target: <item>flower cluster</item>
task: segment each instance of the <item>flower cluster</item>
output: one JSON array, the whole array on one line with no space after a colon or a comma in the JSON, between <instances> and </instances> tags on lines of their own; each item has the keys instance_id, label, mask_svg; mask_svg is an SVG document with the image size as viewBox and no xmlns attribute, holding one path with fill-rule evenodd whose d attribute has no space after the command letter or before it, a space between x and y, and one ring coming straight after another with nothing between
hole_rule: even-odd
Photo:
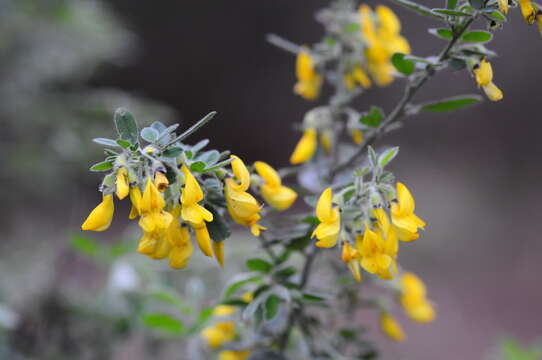
<instances>
[{"instance_id":1,"label":"flower cluster","mask_svg":"<svg viewBox=\"0 0 542 360\"><path fill-rule=\"evenodd\" d=\"M281 176L268 164L260 161L254 164L255 171L252 175L241 159L234 155L218 164L218 152L213 150L194 155L202 146L189 146L177 141L169 141L166 147L153 142L141 150L139 142L127 145L122 152L111 155L105 163L99 163L100 169L113 169L105 178L101 188L103 194L102 201L89 215L82 225L82 230L103 231L109 229L114 213L113 193L121 200L129 196L132 206L129 216L130 220L139 217L139 225L143 233L136 251L153 259L167 259L171 268L180 269L187 265L193 250L192 240L194 236L203 255L215 258L220 265L224 267L224 239L230 234L222 216L226 211L235 222L249 228L256 237L266 228L260 224L262 205L248 192L251 186L272 207L279 211L287 210L297 198L296 192L282 184ZM100 143L115 144L115 142L98 139ZM162 137L172 137L172 134L164 133ZM150 132L144 128L142 134Z\"/></svg>"}]
</instances>

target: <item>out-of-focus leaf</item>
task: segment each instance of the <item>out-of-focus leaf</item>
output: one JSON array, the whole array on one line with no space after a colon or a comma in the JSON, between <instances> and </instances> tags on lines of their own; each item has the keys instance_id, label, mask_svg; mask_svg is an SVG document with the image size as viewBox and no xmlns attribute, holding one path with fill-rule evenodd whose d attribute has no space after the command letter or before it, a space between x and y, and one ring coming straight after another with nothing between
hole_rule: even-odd
<instances>
[{"instance_id":1,"label":"out-of-focus leaf","mask_svg":"<svg viewBox=\"0 0 542 360\"><path fill-rule=\"evenodd\" d=\"M83 236L79 235L72 235L70 244L73 249L82 254L88 255L93 257L98 255L99 251L99 246L96 241L88 237Z\"/></svg>"},{"instance_id":2,"label":"out-of-focus leaf","mask_svg":"<svg viewBox=\"0 0 542 360\"><path fill-rule=\"evenodd\" d=\"M246 284L252 282L256 282L261 280L261 276L256 276L252 273L239 273L232 278L226 288L224 292L224 297L227 298L234 294L237 289Z\"/></svg>"},{"instance_id":3,"label":"out-of-focus leaf","mask_svg":"<svg viewBox=\"0 0 542 360\"><path fill-rule=\"evenodd\" d=\"M277 295L273 294L272 294L266 299L265 306L265 316L267 320L269 320L275 317L278 312L281 300L280 299Z\"/></svg>"},{"instance_id":4,"label":"out-of-focus leaf","mask_svg":"<svg viewBox=\"0 0 542 360\"><path fill-rule=\"evenodd\" d=\"M146 327L157 330L165 334L172 335L178 335L182 334L183 330L183 325L181 321L168 314L160 313L152 313L143 315L143 323Z\"/></svg>"},{"instance_id":5,"label":"out-of-focus leaf","mask_svg":"<svg viewBox=\"0 0 542 360\"><path fill-rule=\"evenodd\" d=\"M379 127L381 123L384 118L384 114L382 110L378 107L374 106L372 106L368 113L366 113L362 114L359 120L361 123L371 127L375 128Z\"/></svg>"},{"instance_id":6,"label":"out-of-focus leaf","mask_svg":"<svg viewBox=\"0 0 542 360\"><path fill-rule=\"evenodd\" d=\"M435 112L446 112L460 109L467 106L480 102L482 99L482 97L478 95L465 95L457 97L440 100L436 102L424 105L421 109L428 111Z\"/></svg>"},{"instance_id":7,"label":"out-of-focus leaf","mask_svg":"<svg viewBox=\"0 0 542 360\"><path fill-rule=\"evenodd\" d=\"M399 147L395 147L388 149L379 155L378 160L378 164L382 167L386 166L390 162L395 158L399 151Z\"/></svg>"},{"instance_id":8,"label":"out-of-focus leaf","mask_svg":"<svg viewBox=\"0 0 542 360\"><path fill-rule=\"evenodd\" d=\"M99 144L112 147L119 147L115 140L104 138L94 138L92 141Z\"/></svg>"},{"instance_id":9,"label":"out-of-focus leaf","mask_svg":"<svg viewBox=\"0 0 542 360\"><path fill-rule=\"evenodd\" d=\"M484 31L471 31L462 35L461 38L464 41L478 43L482 43L491 41L492 37L493 37L491 33Z\"/></svg>"},{"instance_id":10,"label":"out-of-focus leaf","mask_svg":"<svg viewBox=\"0 0 542 360\"><path fill-rule=\"evenodd\" d=\"M95 172L101 172L111 170L113 167L113 162L111 161L104 161L95 164L91 166L89 170Z\"/></svg>"},{"instance_id":11,"label":"out-of-focus leaf","mask_svg":"<svg viewBox=\"0 0 542 360\"><path fill-rule=\"evenodd\" d=\"M228 226L223 217L212 205L206 204L205 207L207 209L213 214L213 221L207 224L207 228L213 241L223 241L228 238L231 234Z\"/></svg>"},{"instance_id":12,"label":"out-of-focus leaf","mask_svg":"<svg viewBox=\"0 0 542 360\"><path fill-rule=\"evenodd\" d=\"M406 54L400 53L396 53L392 55L391 61L396 70L403 74L408 75L412 74L413 73L415 69L415 65L413 61L405 59Z\"/></svg>"},{"instance_id":13,"label":"out-of-focus leaf","mask_svg":"<svg viewBox=\"0 0 542 360\"><path fill-rule=\"evenodd\" d=\"M258 258L251 258L253 259L248 259L246 262L246 266L249 270L253 271L257 271L265 273L267 273L272 269L272 265L268 262L262 259Z\"/></svg>"},{"instance_id":14,"label":"out-of-focus leaf","mask_svg":"<svg viewBox=\"0 0 542 360\"><path fill-rule=\"evenodd\" d=\"M141 130L141 138L150 143L154 143L158 138L159 136L159 132L155 129L151 127L146 127Z\"/></svg>"},{"instance_id":15,"label":"out-of-focus leaf","mask_svg":"<svg viewBox=\"0 0 542 360\"><path fill-rule=\"evenodd\" d=\"M127 141L133 145L138 144L138 131L137 124L132 114L127 110L123 108L116 109L114 116L114 120L116 127L118 133L121 140Z\"/></svg>"},{"instance_id":16,"label":"out-of-focus leaf","mask_svg":"<svg viewBox=\"0 0 542 360\"><path fill-rule=\"evenodd\" d=\"M433 28L428 30L429 33L443 39L451 39L453 38L453 34L452 30L444 28Z\"/></svg>"}]
</instances>

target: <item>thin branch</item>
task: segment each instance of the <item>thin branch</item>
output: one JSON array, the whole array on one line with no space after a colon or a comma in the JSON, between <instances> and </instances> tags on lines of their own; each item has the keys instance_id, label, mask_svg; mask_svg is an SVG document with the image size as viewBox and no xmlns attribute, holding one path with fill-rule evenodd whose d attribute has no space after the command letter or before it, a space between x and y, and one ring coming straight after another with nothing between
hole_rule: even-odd
<instances>
[{"instance_id":1,"label":"thin branch","mask_svg":"<svg viewBox=\"0 0 542 360\"><path fill-rule=\"evenodd\" d=\"M298 45L275 34L269 34L266 36L266 40L270 43L288 52L290 52L294 54L298 54L301 51L302 47Z\"/></svg>"},{"instance_id":2,"label":"thin branch","mask_svg":"<svg viewBox=\"0 0 542 360\"><path fill-rule=\"evenodd\" d=\"M209 113L195 124L180 135L163 146L163 148L166 148L178 142L183 140L198 130L206 124L211 120L212 120L217 113L216 111L213 111Z\"/></svg>"}]
</instances>

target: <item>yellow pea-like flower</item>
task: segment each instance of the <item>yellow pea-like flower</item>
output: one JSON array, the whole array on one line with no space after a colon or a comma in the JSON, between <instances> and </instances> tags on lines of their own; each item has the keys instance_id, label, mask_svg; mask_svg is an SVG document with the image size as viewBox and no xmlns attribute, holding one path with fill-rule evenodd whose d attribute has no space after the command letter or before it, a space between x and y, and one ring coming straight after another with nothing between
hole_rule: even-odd
<instances>
[{"instance_id":1,"label":"yellow pea-like flower","mask_svg":"<svg viewBox=\"0 0 542 360\"><path fill-rule=\"evenodd\" d=\"M401 291L400 302L407 315L416 322L425 323L433 321L436 315L434 308L430 301L426 297L426 293L427 293L425 285L422 280L412 273L404 273L401 278Z\"/></svg>"},{"instance_id":2,"label":"yellow pea-like flower","mask_svg":"<svg viewBox=\"0 0 542 360\"><path fill-rule=\"evenodd\" d=\"M282 211L290 208L297 198L297 193L290 188L282 185L282 181L278 173L268 164L258 160L254 165L256 171L262 178L264 182L261 187L260 192L265 201L277 210Z\"/></svg>"},{"instance_id":3,"label":"yellow pea-like flower","mask_svg":"<svg viewBox=\"0 0 542 360\"><path fill-rule=\"evenodd\" d=\"M399 324L389 313L385 312L381 312L380 319L380 323L381 329L385 335L387 335L391 339L395 341L400 342L404 341L406 337L404 332Z\"/></svg>"},{"instance_id":4,"label":"yellow pea-like flower","mask_svg":"<svg viewBox=\"0 0 542 360\"><path fill-rule=\"evenodd\" d=\"M398 182L396 185L397 191L397 201L391 202L391 208L392 222L399 239L399 240L408 242L416 239L420 236L417 232L419 228L424 229L425 227L425 222L414 213L415 207L414 198L404 184Z\"/></svg>"},{"instance_id":5,"label":"yellow pea-like flower","mask_svg":"<svg viewBox=\"0 0 542 360\"><path fill-rule=\"evenodd\" d=\"M129 190L128 174L126 168L122 167L118 169L116 177L116 193L117 197L121 200L125 198L129 193L130 188Z\"/></svg>"},{"instance_id":6,"label":"yellow pea-like flower","mask_svg":"<svg viewBox=\"0 0 542 360\"><path fill-rule=\"evenodd\" d=\"M241 350L237 351L229 350L224 350L219 352L218 356L218 360L245 360L249 358L250 352L249 350Z\"/></svg>"},{"instance_id":7,"label":"yellow pea-like flower","mask_svg":"<svg viewBox=\"0 0 542 360\"><path fill-rule=\"evenodd\" d=\"M213 312L213 316L222 317L229 316L235 313L237 309L236 308L235 306L225 305L218 305L214 307Z\"/></svg>"},{"instance_id":8,"label":"yellow pea-like flower","mask_svg":"<svg viewBox=\"0 0 542 360\"><path fill-rule=\"evenodd\" d=\"M482 87L488 98L492 101L498 101L503 98L503 94L501 90L493 83L493 71L491 65L484 57L479 64L473 70L473 71L477 84Z\"/></svg>"},{"instance_id":9,"label":"yellow pea-like flower","mask_svg":"<svg viewBox=\"0 0 542 360\"><path fill-rule=\"evenodd\" d=\"M194 228L203 226L205 222L211 222L213 219L213 214L202 206L198 204L204 197L203 192L198 182L188 169L187 167L183 165L182 170L185 177L185 185L181 195L182 210L181 214L183 219L191 224Z\"/></svg>"},{"instance_id":10,"label":"yellow pea-like flower","mask_svg":"<svg viewBox=\"0 0 542 360\"><path fill-rule=\"evenodd\" d=\"M177 205L171 213L173 217L171 223L166 232L166 238L171 246L168 256L168 262L170 266L175 269L180 269L186 267L193 251L193 248L188 228L185 224L181 225L179 221L180 209Z\"/></svg>"},{"instance_id":11,"label":"yellow pea-like flower","mask_svg":"<svg viewBox=\"0 0 542 360\"><path fill-rule=\"evenodd\" d=\"M212 246L213 254L215 258L221 267L224 267L224 251L223 249L224 241L212 241Z\"/></svg>"},{"instance_id":12,"label":"yellow pea-like flower","mask_svg":"<svg viewBox=\"0 0 542 360\"><path fill-rule=\"evenodd\" d=\"M113 198L112 194L103 195L102 202L93 209L81 227L82 230L93 231L99 232L107 230L111 224L114 212L114 205Z\"/></svg>"},{"instance_id":13,"label":"yellow pea-like flower","mask_svg":"<svg viewBox=\"0 0 542 360\"><path fill-rule=\"evenodd\" d=\"M341 258L343 262L345 262L349 268L353 276L356 281L361 282L362 280L360 269L360 265L359 261L360 257L359 252L354 248L347 241L343 245Z\"/></svg>"},{"instance_id":14,"label":"yellow pea-like flower","mask_svg":"<svg viewBox=\"0 0 542 360\"><path fill-rule=\"evenodd\" d=\"M207 340L208 346L213 348L217 348L221 346L225 343L233 340L236 334L235 326L233 322L229 321L227 322L219 322L202 330L201 335L203 338Z\"/></svg>"},{"instance_id":15,"label":"yellow pea-like flower","mask_svg":"<svg viewBox=\"0 0 542 360\"><path fill-rule=\"evenodd\" d=\"M498 3L499 11L505 15L508 14L509 9L509 5L508 0L498 0Z\"/></svg>"},{"instance_id":16,"label":"yellow pea-like flower","mask_svg":"<svg viewBox=\"0 0 542 360\"><path fill-rule=\"evenodd\" d=\"M290 163L295 165L303 163L309 161L313 156L316 151L317 147L317 133L315 128L309 128L304 131L303 135L297 144L290 158Z\"/></svg>"},{"instance_id":17,"label":"yellow pea-like flower","mask_svg":"<svg viewBox=\"0 0 542 360\"><path fill-rule=\"evenodd\" d=\"M311 55L307 48L303 48L297 55L296 66L296 73L298 81L294 87L294 92L299 95L308 100L314 100L319 96L322 83L322 77L315 69L312 56Z\"/></svg>"},{"instance_id":18,"label":"yellow pea-like flower","mask_svg":"<svg viewBox=\"0 0 542 360\"><path fill-rule=\"evenodd\" d=\"M131 204L132 204L129 216L129 219L134 219L141 214L141 210L142 194L140 189L138 185L133 186L135 187L130 188L130 194L129 192L130 198Z\"/></svg>"},{"instance_id":19,"label":"yellow pea-like flower","mask_svg":"<svg viewBox=\"0 0 542 360\"><path fill-rule=\"evenodd\" d=\"M367 272L378 275L381 279L392 279L394 274L398 271L395 259L397 255L398 246L397 245L397 238L391 228L384 239L382 229L377 229L377 231L372 231L366 223L364 234L356 236L356 246L361 256L360 264Z\"/></svg>"},{"instance_id":20,"label":"yellow pea-like flower","mask_svg":"<svg viewBox=\"0 0 542 360\"><path fill-rule=\"evenodd\" d=\"M194 227L195 237L196 235L196 240L200 249L205 256L211 257L213 256L212 249L212 247L210 235L206 226L204 222L203 225L202 225L198 227Z\"/></svg>"},{"instance_id":21,"label":"yellow pea-like flower","mask_svg":"<svg viewBox=\"0 0 542 360\"><path fill-rule=\"evenodd\" d=\"M160 192L162 192L166 189L169 184L169 182L166 176L163 172L159 171L158 171L155 173L154 180L155 185Z\"/></svg>"},{"instance_id":22,"label":"yellow pea-like flower","mask_svg":"<svg viewBox=\"0 0 542 360\"><path fill-rule=\"evenodd\" d=\"M529 0L518 0L522 15L525 20L529 25L534 23L536 15L536 10L531 1Z\"/></svg>"},{"instance_id":23,"label":"yellow pea-like flower","mask_svg":"<svg viewBox=\"0 0 542 360\"><path fill-rule=\"evenodd\" d=\"M378 18L379 22L379 32L386 36L394 36L399 34L401 30L401 26L400 22L398 18L392 10L388 7L383 5L376 6L376 14Z\"/></svg>"},{"instance_id":24,"label":"yellow pea-like flower","mask_svg":"<svg viewBox=\"0 0 542 360\"><path fill-rule=\"evenodd\" d=\"M317 204L316 211L316 215L320 223L315 229L310 237L316 237L318 240L315 245L322 248L330 248L336 245L341 226L339 210L332 206L332 189L327 187L321 195Z\"/></svg>"},{"instance_id":25,"label":"yellow pea-like flower","mask_svg":"<svg viewBox=\"0 0 542 360\"><path fill-rule=\"evenodd\" d=\"M363 131L359 129L352 129L350 133L351 136L355 144L358 145L362 143L363 139Z\"/></svg>"}]
</instances>

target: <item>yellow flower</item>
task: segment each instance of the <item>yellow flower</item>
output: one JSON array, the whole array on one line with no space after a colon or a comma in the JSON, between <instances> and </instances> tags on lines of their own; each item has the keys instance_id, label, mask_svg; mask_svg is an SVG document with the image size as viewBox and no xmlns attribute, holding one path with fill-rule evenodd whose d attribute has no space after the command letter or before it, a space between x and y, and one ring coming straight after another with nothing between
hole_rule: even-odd
<instances>
[{"instance_id":1,"label":"yellow flower","mask_svg":"<svg viewBox=\"0 0 542 360\"><path fill-rule=\"evenodd\" d=\"M211 222L213 219L213 214L202 206L198 204L204 197L203 192L198 182L185 165L182 166L182 171L185 177L185 185L181 194L182 212L181 212L183 220L187 221L194 227L201 227L205 225L205 222Z\"/></svg>"},{"instance_id":2,"label":"yellow flower","mask_svg":"<svg viewBox=\"0 0 542 360\"><path fill-rule=\"evenodd\" d=\"M498 5L500 12L506 15L508 13L509 7L508 0L498 0Z\"/></svg>"},{"instance_id":3,"label":"yellow flower","mask_svg":"<svg viewBox=\"0 0 542 360\"><path fill-rule=\"evenodd\" d=\"M155 185L160 192L162 192L166 189L169 184L169 182L165 174L160 171L158 171L155 173L154 180Z\"/></svg>"},{"instance_id":4,"label":"yellow flower","mask_svg":"<svg viewBox=\"0 0 542 360\"><path fill-rule=\"evenodd\" d=\"M540 34L542 34L542 11L540 10L538 10L536 15L536 19L538 27Z\"/></svg>"},{"instance_id":5,"label":"yellow flower","mask_svg":"<svg viewBox=\"0 0 542 360\"><path fill-rule=\"evenodd\" d=\"M350 133L353 140L356 145L358 145L362 143L363 139L363 131L359 129L352 129Z\"/></svg>"},{"instance_id":6,"label":"yellow flower","mask_svg":"<svg viewBox=\"0 0 542 360\"><path fill-rule=\"evenodd\" d=\"M492 81L493 77L493 73L491 65L484 57L479 64L473 69L473 71L477 84L482 87L488 98L492 101L500 101L503 97L503 93Z\"/></svg>"},{"instance_id":7,"label":"yellow flower","mask_svg":"<svg viewBox=\"0 0 542 360\"><path fill-rule=\"evenodd\" d=\"M528 24L533 24L535 20L536 15L536 11L531 1L529 0L518 0L522 14L525 20Z\"/></svg>"},{"instance_id":8,"label":"yellow flower","mask_svg":"<svg viewBox=\"0 0 542 360\"><path fill-rule=\"evenodd\" d=\"M397 233L399 240L408 242L416 239L420 236L417 232L419 228L424 229L425 225L424 221L414 214L415 206L414 199L406 186L401 183L396 183L397 193L397 201L392 202L391 209L392 222Z\"/></svg>"},{"instance_id":9,"label":"yellow flower","mask_svg":"<svg viewBox=\"0 0 542 360\"><path fill-rule=\"evenodd\" d=\"M406 313L412 319L417 322L424 323L433 321L435 317L435 311L430 301L427 300L426 295L426 288L422 280L412 273L404 273L401 279L401 291L400 302Z\"/></svg>"},{"instance_id":10,"label":"yellow flower","mask_svg":"<svg viewBox=\"0 0 542 360\"><path fill-rule=\"evenodd\" d=\"M212 250L212 241L210 237L210 235L206 226L204 222L203 225L201 225L197 227L193 227L198 245L203 254L209 257L213 257Z\"/></svg>"},{"instance_id":11,"label":"yellow flower","mask_svg":"<svg viewBox=\"0 0 542 360\"><path fill-rule=\"evenodd\" d=\"M310 160L314 154L316 150L317 146L317 133L315 128L309 128L305 130L303 135L297 144L290 158L290 164L298 164L303 163Z\"/></svg>"},{"instance_id":12,"label":"yellow flower","mask_svg":"<svg viewBox=\"0 0 542 360\"><path fill-rule=\"evenodd\" d=\"M317 204L316 211L316 215L320 223L313 232L311 237L317 237L318 240L315 245L322 248L329 248L335 246L338 238L341 227L339 209L332 207L332 192L331 188L327 188L321 195Z\"/></svg>"},{"instance_id":13,"label":"yellow flower","mask_svg":"<svg viewBox=\"0 0 542 360\"><path fill-rule=\"evenodd\" d=\"M400 35L401 26L399 20L392 10L385 6L377 6L375 16L371 11L370 7L366 5L362 5L359 9L360 23L361 32L367 45L365 53L368 71L378 86L385 86L389 84L393 81L394 68L391 63L391 58L393 54L397 52L409 54L411 50L408 41ZM378 27L375 23L374 19L378 20Z\"/></svg>"},{"instance_id":14,"label":"yellow flower","mask_svg":"<svg viewBox=\"0 0 542 360\"><path fill-rule=\"evenodd\" d=\"M114 211L114 205L113 198L112 194L103 195L102 202L93 209L85 221L81 226L82 230L96 231L97 232L104 231L108 229L111 223L113 217Z\"/></svg>"},{"instance_id":15,"label":"yellow flower","mask_svg":"<svg viewBox=\"0 0 542 360\"><path fill-rule=\"evenodd\" d=\"M212 241L212 248L214 256L221 267L224 267L224 253L223 249L224 241Z\"/></svg>"},{"instance_id":16,"label":"yellow flower","mask_svg":"<svg viewBox=\"0 0 542 360\"><path fill-rule=\"evenodd\" d=\"M322 147L327 154L330 154L333 144L333 133L330 129L325 129L320 132L320 142L322 146Z\"/></svg>"},{"instance_id":17,"label":"yellow flower","mask_svg":"<svg viewBox=\"0 0 542 360\"><path fill-rule=\"evenodd\" d=\"M250 184L250 177L249 173L241 159L236 156L232 155L232 170L235 176L240 181L238 182L231 178L226 179L225 184L224 191L228 210L233 220L242 225L249 227L253 235L259 236L261 230L266 229L257 223L261 217L259 214L261 207L253 196L246 192Z\"/></svg>"},{"instance_id":18,"label":"yellow flower","mask_svg":"<svg viewBox=\"0 0 542 360\"><path fill-rule=\"evenodd\" d=\"M381 328L385 335L386 335L391 339L395 341L400 342L404 341L406 337L400 325L389 313L385 312L381 312L380 318L380 322Z\"/></svg>"},{"instance_id":19,"label":"yellow flower","mask_svg":"<svg viewBox=\"0 0 542 360\"><path fill-rule=\"evenodd\" d=\"M356 281L361 282L362 280L360 269L360 265L359 261L360 257L359 252L355 249L348 242L344 242L342 250L342 255L341 257L342 261L346 263L352 273L352 274Z\"/></svg>"},{"instance_id":20,"label":"yellow flower","mask_svg":"<svg viewBox=\"0 0 542 360\"><path fill-rule=\"evenodd\" d=\"M307 48L303 48L297 55L296 68L296 73L298 81L294 87L294 92L308 100L315 100L319 95L322 82L322 77L316 71L314 67L313 60Z\"/></svg>"},{"instance_id":21,"label":"yellow flower","mask_svg":"<svg viewBox=\"0 0 542 360\"><path fill-rule=\"evenodd\" d=\"M253 293L251 292L244 292L241 298L244 302L249 303L253 300Z\"/></svg>"},{"instance_id":22,"label":"yellow flower","mask_svg":"<svg viewBox=\"0 0 542 360\"><path fill-rule=\"evenodd\" d=\"M365 88L369 88L371 85L371 81L364 69L360 65L356 65L351 71L346 73L343 78L343 81L347 90L352 91L358 84Z\"/></svg>"},{"instance_id":23,"label":"yellow flower","mask_svg":"<svg viewBox=\"0 0 542 360\"><path fill-rule=\"evenodd\" d=\"M213 310L213 316L222 317L229 316L236 312L236 307L227 305L217 305Z\"/></svg>"},{"instance_id":24,"label":"yellow flower","mask_svg":"<svg viewBox=\"0 0 542 360\"><path fill-rule=\"evenodd\" d=\"M202 330L201 335L203 338L207 340L208 346L215 348L217 348L221 346L225 343L233 340L236 334L234 323L230 321L226 322L218 322L213 325L206 328Z\"/></svg>"},{"instance_id":25,"label":"yellow flower","mask_svg":"<svg viewBox=\"0 0 542 360\"><path fill-rule=\"evenodd\" d=\"M297 197L297 193L290 188L282 185L282 181L279 174L268 164L258 160L254 165L256 172L262 177L264 182L261 187L260 192L265 201L279 211L287 210L293 204Z\"/></svg>"},{"instance_id":26,"label":"yellow flower","mask_svg":"<svg viewBox=\"0 0 542 360\"><path fill-rule=\"evenodd\" d=\"M366 223L364 234L356 236L356 245L361 257L361 266L368 272L376 275L383 279L393 279L393 274L397 272L397 267L395 259L398 251L397 238L393 229L389 228L385 239L383 236L383 230L380 228L373 232Z\"/></svg>"},{"instance_id":27,"label":"yellow flower","mask_svg":"<svg viewBox=\"0 0 542 360\"><path fill-rule=\"evenodd\" d=\"M116 193L117 197L121 200L128 196L129 192L128 174L126 168L122 167L118 169L116 177Z\"/></svg>"},{"instance_id":28,"label":"yellow flower","mask_svg":"<svg viewBox=\"0 0 542 360\"><path fill-rule=\"evenodd\" d=\"M130 188L130 199L132 206L131 205L131 210L129 215L129 219L134 219L138 216L140 215L140 209L141 205L142 197L141 191L138 185L133 186L135 187Z\"/></svg>"},{"instance_id":29,"label":"yellow flower","mask_svg":"<svg viewBox=\"0 0 542 360\"><path fill-rule=\"evenodd\" d=\"M181 225L179 221L179 217L181 211L179 206L176 206L171 212L173 219L166 232L166 238L171 246L168 256L168 262L171 267L175 269L179 269L183 268L187 265L193 250L193 248L188 228L185 224Z\"/></svg>"},{"instance_id":30,"label":"yellow flower","mask_svg":"<svg viewBox=\"0 0 542 360\"><path fill-rule=\"evenodd\" d=\"M246 360L249 356L251 351L247 350L234 351L230 350L223 350L225 351L220 351L218 355L218 360Z\"/></svg>"}]
</instances>

